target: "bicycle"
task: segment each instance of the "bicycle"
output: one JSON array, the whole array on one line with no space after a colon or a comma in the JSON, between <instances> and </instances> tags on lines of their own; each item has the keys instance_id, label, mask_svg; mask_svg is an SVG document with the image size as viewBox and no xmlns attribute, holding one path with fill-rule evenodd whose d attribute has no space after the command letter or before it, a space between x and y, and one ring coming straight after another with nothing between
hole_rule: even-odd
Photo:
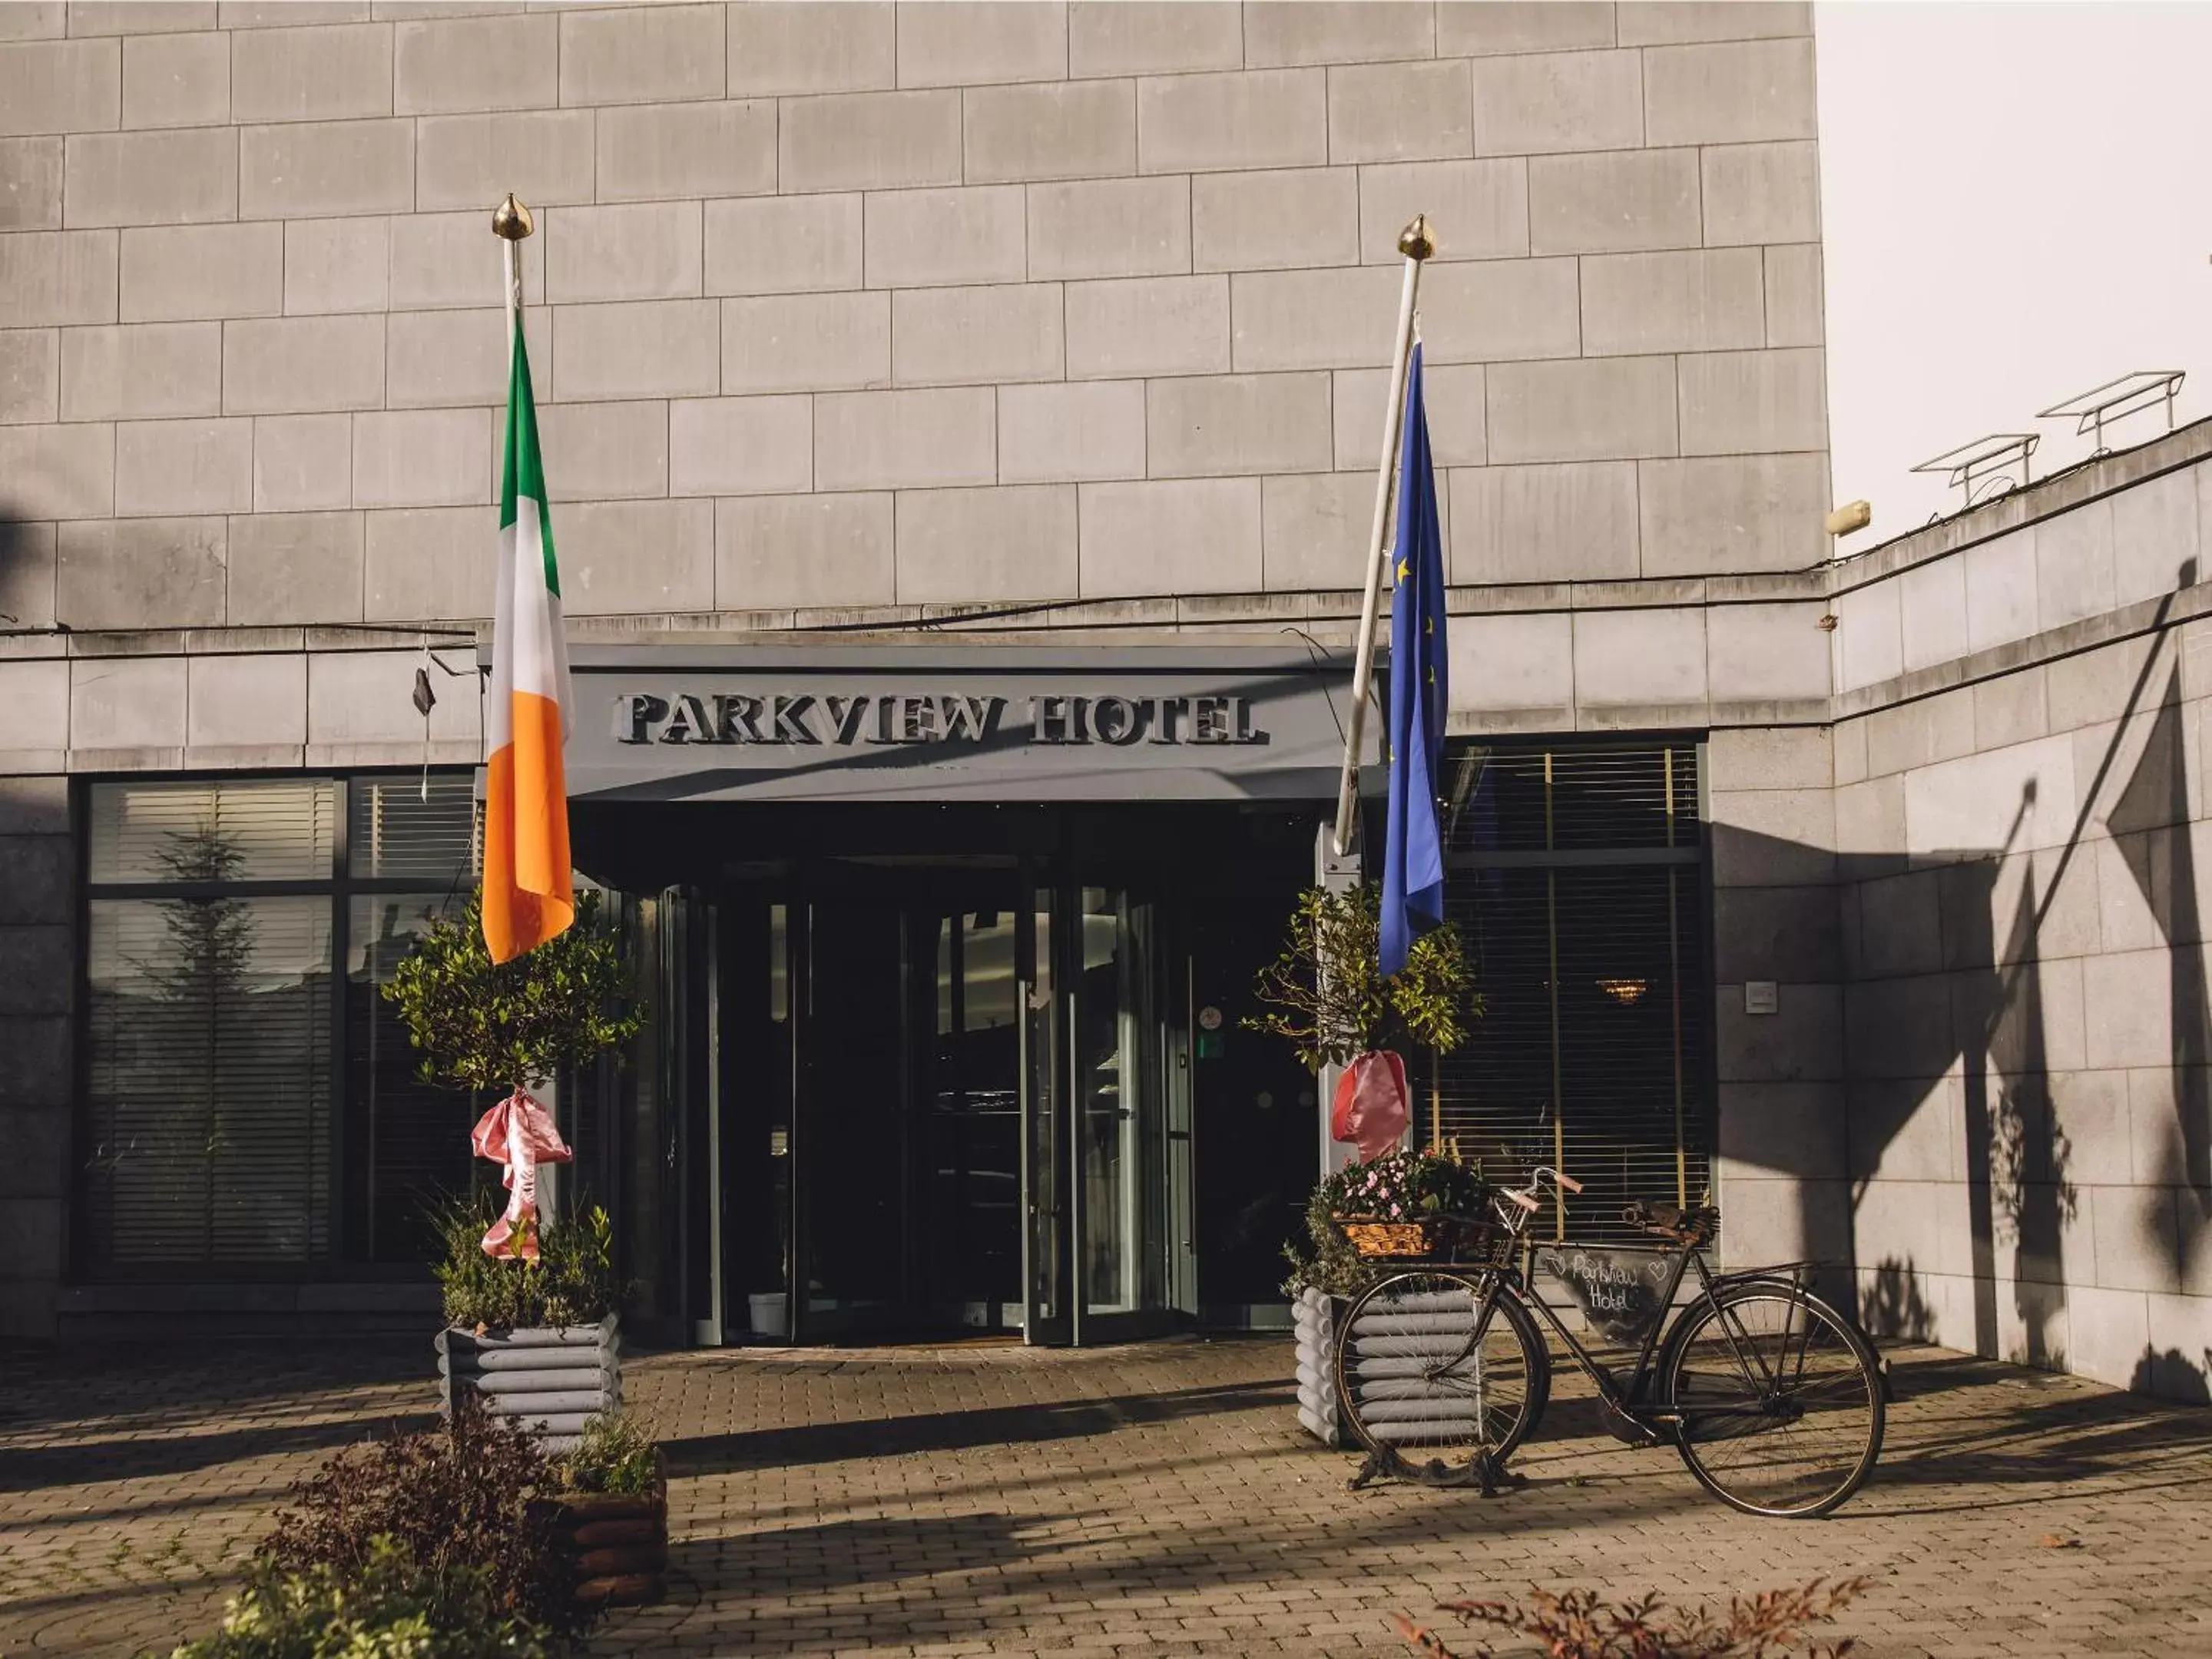
<instances>
[{"instance_id":1,"label":"bicycle","mask_svg":"<svg viewBox=\"0 0 2212 1659\"><path fill-rule=\"evenodd\" d=\"M1607 1431L1634 1446L1675 1445L1690 1472L1715 1498L1747 1514L1807 1519L1832 1512L1863 1485L1878 1459L1885 1424L1885 1388L1877 1356L1852 1322L1808 1289L1811 1261L1715 1274L1703 1258L1719 1218L1711 1206L1680 1210L1629 1206L1625 1219L1668 1243L1647 1269L1655 1296L1638 1297L1640 1316L1618 1322L1617 1335L1642 1328L1634 1368L1625 1382L1583 1344L1534 1285L1534 1245L1526 1236L1547 1183L1578 1194L1583 1183L1540 1166L1526 1189L1499 1189L1492 1198L1497 1218L1459 1218L1481 1244L1476 1261L1429 1263L1385 1275L1354 1299L1338 1336L1334 1366L1343 1416L1368 1455L1353 1487L1384 1474L1430 1485L1479 1486L1486 1495L1522 1479L1505 1473L1505 1462L1536 1428L1550 1397L1552 1357L1529 1309L1539 1311L1595 1385ZM1675 1310L1676 1293L1694 1266L1699 1293Z\"/></svg>"}]
</instances>

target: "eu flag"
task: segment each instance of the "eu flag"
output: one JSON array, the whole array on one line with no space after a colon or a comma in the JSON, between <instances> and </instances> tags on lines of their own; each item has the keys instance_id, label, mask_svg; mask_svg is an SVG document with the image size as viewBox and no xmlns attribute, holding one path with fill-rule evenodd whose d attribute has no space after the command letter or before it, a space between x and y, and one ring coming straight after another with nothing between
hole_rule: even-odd
<instances>
[{"instance_id":1,"label":"eu flag","mask_svg":"<svg viewBox=\"0 0 2212 1659\"><path fill-rule=\"evenodd\" d=\"M1380 970L1386 977L1404 969L1415 933L1443 922L1444 877L1435 780L1440 769L1448 698L1444 578L1437 502L1423 398L1422 349L1415 344L1409 364L1400 462L1392 603L1388 813L1380 936Z\"/></svg>"}]
</instances>

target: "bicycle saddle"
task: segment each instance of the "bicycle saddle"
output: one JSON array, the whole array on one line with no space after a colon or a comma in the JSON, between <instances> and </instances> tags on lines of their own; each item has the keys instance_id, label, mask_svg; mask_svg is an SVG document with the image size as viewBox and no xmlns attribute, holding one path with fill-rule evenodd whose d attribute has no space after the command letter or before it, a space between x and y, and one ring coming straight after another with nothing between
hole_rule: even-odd
<instances>
[{"instance_id":1,"label":"bicycle saddle","mask_svg":"<svg viewBox=\"0 0 2212 1659\"><path fill-rule=\"evenodd\" d=\"M1623 1210L1624 1222L1647 1233L1678 1242L1701 1244L1710 1240L1720 1219L1717 1207L1707 1206L1682 1208L1673 1206L1650 1206L1632 1202Z\"/></svg>"}]
</instances>

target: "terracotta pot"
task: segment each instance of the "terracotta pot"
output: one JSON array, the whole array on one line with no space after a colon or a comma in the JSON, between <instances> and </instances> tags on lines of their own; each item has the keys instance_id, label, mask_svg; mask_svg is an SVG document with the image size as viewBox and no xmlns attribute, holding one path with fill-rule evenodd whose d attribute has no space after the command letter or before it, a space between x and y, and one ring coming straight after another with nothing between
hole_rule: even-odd
<instances>
[{"instance_id":1,"label":"terracotta pot","mask_svg":"<svg viewBox=\"0 0 2212 1659\"><path fill-rule=\"evenodd\" d=\"M646 1605L659 1601L665 1593L668 1534L665 1461L656 1449L654 1480L649 1492L640 1494L578 1494L550 1501L555 1547L572 1564L575 1573L574 1596L579 1603L592 1607Z\"/></svg>"}]
</instances>

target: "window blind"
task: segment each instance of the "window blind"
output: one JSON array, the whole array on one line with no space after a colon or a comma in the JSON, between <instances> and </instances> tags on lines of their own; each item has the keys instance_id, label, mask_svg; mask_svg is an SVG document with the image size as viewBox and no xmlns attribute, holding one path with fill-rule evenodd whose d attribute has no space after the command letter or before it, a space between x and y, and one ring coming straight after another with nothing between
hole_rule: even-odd
<instances>
[{"instance_id":1,"label":"window blind","mask_svg":"<svg viewBox=\"0 0 2212 1659\"><path fill-rule=\"evenodd\" d=\"M337 809L335 784L326 778L262 781L147 781L98 785L90 793L88 876L94 884L233 881L321 881L331 875Z\"/></svg>"}]
</instances>

